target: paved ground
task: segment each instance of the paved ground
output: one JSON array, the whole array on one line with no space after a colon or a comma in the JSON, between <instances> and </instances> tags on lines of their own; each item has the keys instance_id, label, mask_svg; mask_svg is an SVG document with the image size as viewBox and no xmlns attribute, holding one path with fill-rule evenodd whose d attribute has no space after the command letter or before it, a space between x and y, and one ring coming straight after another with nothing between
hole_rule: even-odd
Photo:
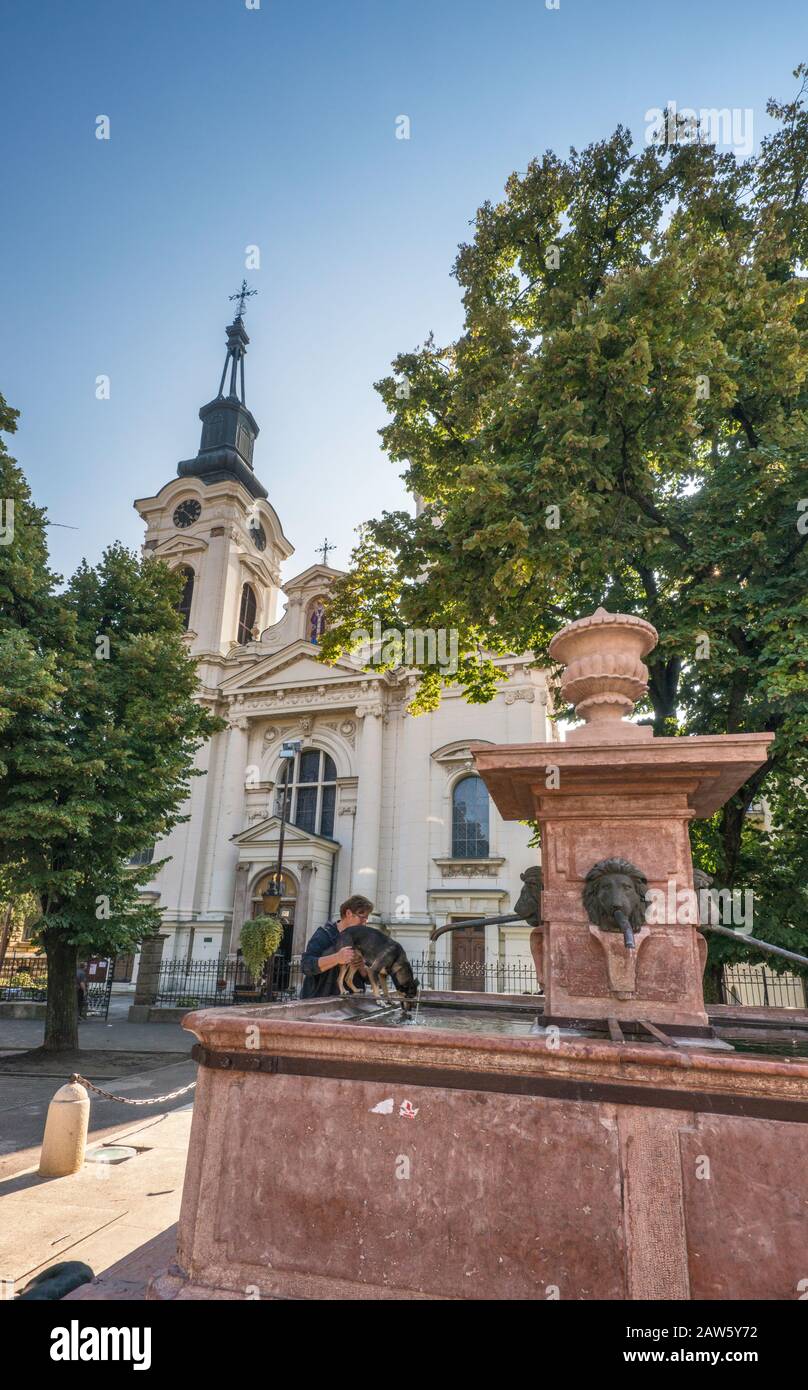
<instances>
[{"instance_id":1,"label":"paved ground","mask_svg":"<svg viewBox=\"0 0 808 1390\"><path fill-rule=\"evenodd\" d=\"M177 1024L130 1024L127 1019L129 996L113 996L108 1020L90 1019L80 1025L79 1035L84 1058L55 1059L33 1065L24 1053L41 1045L43 1030L42 1021L0 1020L0 1181L36 1164L49 1103L60 1084L64 1084L76 1069L105 1088L133 1098L164 1094L195 1079L195 1064L187 1057L195 1039ZM91 1136L99 1139L120 1128L136 1114L129 1106L92 1097ZM161 1107L164 1112L187 1103L187 1097Z\"/></svg>"},{"instance_id":2,"label":"paved ground","mask_svg":"<svg viewBox=\"0 0 808 1390\"><path fill-rule=\"evenodd\" d=\"M193 1092L153 1107L135 1108L91 1095L90 1148L113 1139L125 1141L139 1150L136 1157L116 1166L87 1163L81 1173L60 1179L40 1179L37 1169L48 1104L57 1089L75 1069L114 1093L138 1099L165 1094L195 1080L196 1067L188 1055L195 1039L176 1024L130 1024L127 1019L130 995L113 995L108 1020L92 1018L81 1024L79 1058L32 1058L25 1055L42 1044L42 1021L0 1019L0 1282L0 1297L20 1288L39 1270L65 1259L85 1261L102 1280L85 1291L91 1298L142 1299L147 1278L172 1259L192 1111Z\"/></svg>"},{"instance_id":3,"label":"paved ground","mask_svg":"<svg viewBox=\"0 0 808 1390\"><path fill-rule=\"evenodd\" d=\"M59 1179L40 1179L34 1167L0 1183L0 1278L5 1298L19 1291L35 1273L64 1260L86 1263L98 1278L81 1296L99 1299L143 1299L148 1278L172 1264L192 1112L187 1100L183 1107L114 1126L114 1138L137 1149L137 1155L116 1166L86 1163L79 1173Z\"/></svg>"}]
</instances>

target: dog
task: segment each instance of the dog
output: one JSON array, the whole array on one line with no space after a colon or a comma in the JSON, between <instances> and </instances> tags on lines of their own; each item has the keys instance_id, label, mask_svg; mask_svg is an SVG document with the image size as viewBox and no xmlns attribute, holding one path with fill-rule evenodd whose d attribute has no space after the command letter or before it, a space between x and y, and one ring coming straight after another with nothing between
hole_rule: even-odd
<instances>
[{"instance_id":1,"label":"dog","mask_svg":"<svg viewBox=\"0 0 808 1390\"><path fill-rule=\"evenodd\" d=\"M405 1012L410 1009L418 993L419 981L414 978L412 969L402 946L379 930L363 925L348 927L340 933L333 948L335 952L349 946L359 953L366 968L372 991L376 999L391 1003L388 993L388 977L392 978ZM338 982L339 994L358 993L352 984L358 965L347 964L340 967Z\"/></svg>"}]
</instances>

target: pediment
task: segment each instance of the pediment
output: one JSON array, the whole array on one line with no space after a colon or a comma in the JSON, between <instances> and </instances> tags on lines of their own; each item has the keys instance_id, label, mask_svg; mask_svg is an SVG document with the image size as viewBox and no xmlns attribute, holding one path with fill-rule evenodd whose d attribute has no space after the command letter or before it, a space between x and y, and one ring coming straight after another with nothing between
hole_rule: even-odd
<instances>
[{"instance_id":1,"label":"pediment","mask_svg":"<svg viewBox=\"0 0 808 1390\"><path fill-rule=\"evenodd\" d=\"M279 840L281 825L280 817L274 815L261 821L232 837L232 843L241 846L276 846ZM306 845L321 845L332 850L338 848L338 842L331 839L302 829L287 822L284 831L285 846Z\"/></svg>"},{"instance_id":2,"label":"pediment","mask_svg":"<svg viewBox=\"0 0 808 1390\"><path fill-rule=\"evenodd\" d=\"M277 652L268 655L246 670L242 670L224 682L220 688L222 694L250 693L279 686L320 685L333 684L335 680L348 675L353 679L366 674L346 658L339 658L334 665L324 665L312 653L312 645L302 638Z\"/></svg>"},{"instance_id":3,"label":"pediment","mask_svg":"<svg viewBox=\"0 0 808 1390\"><path fill-rule=\"evenodd\" d=\"M326 589L346 572L320 564L314 564L299 574L285 581L282 586L284 592L288 594L322 588Z\"/></svg>"},{"instance_id":4,"label":"pediment","mask_svg":"<svg viewBox=\"0 0 808 1390\"><path fill-rule=\"evenodd\" d=\"M176 535L158 545L151 553L153 557L163 559L171 559L205 551L208 547L208 543L202 536L184 536Z\"/></svg>"},{"instance_id":5,"label":"pediment","mask_svg":"<svg viewBox=\"0 0 808 1390\"><path fill-rule=\"evenodd\" d=\"M454 766L465 763L473 766L473 760L470 745L491 744L490 740L473 739L464 741L456 741L442 746L431 754L432 760L439 763Z\"/></svg>"}]
</instances>

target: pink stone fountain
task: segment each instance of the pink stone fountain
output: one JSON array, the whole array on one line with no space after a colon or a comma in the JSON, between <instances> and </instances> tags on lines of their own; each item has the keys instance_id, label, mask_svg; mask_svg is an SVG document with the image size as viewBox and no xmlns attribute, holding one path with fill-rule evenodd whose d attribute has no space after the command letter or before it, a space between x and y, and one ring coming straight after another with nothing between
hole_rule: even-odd
<instances>
[{"instance_id":1,"label":"pink stone fountain","mask_svg":"<svg viewBox=\"0 0 808 1390\"><path fill-rule=\"evenodd\" d=\"M566 665L560 688L585 723L571 730L564 743L498 746L473 745L476 763L504 819L536 819L541 827L543 886L539 970L546 994L545 1023L574 1026L581 1019L649 1024L693 1037L710 1033L701 984L707 947L694 916L680 913L679 894L694 887L688 828L692 818L711 816L765 760L772 734L762 733L681 738L654 738L651 726L628 722L635 703L647 690L648 671L641 660L658 642L654 626L632 615L612 614L601 608L592 615L566 626L552 641L549 654ZM627 949L623 935L591 921L583 900L587 876L600 861L623 860L638 869L664 905L652 925L643 925L635 935L634 949Z\"/></svg>"},{"instance_id":2,"label":"pink stone fountain","mask_svg":"<svg viewBox=\"0 0 808 1390\"><path fill-rule=\"evenodd\" d=\"M325 1000L196 1011L183 1021L195 1035L199 1076L175 1264L152 1282L150 1297L162 1299L463 1300L800 1299L806 1281L808 1063L715 1050L700 984L706 945L696 926L667 905L659 921L637 921L632 946L620 922L622 895L649 888L694 887L687 825L719 807L765 759L770 734L661 739L626 718L647 685L643 658L657 641L654 628L636 617L600 611L558 633L550 652L567 666L561 686L585 722L562 743L475 748L476 762L503 817L540 822L543 875L540 965L546 992L544 1019L536 1024L536 1001L466 994L423 995L419 1025L393 1027L367 1004Z\"/></svg>"}]
</instances>

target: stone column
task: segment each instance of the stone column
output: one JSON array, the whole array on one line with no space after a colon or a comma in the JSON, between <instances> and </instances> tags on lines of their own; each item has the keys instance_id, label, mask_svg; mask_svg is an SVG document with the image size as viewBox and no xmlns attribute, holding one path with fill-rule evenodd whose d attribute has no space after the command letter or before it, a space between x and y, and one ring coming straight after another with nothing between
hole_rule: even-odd
<instances>
[{"instance_id":1,"label":"stone column","mask_svg":"<svg viewBox=\"0 0 808 1390\"><path fill-rule=\"evenodd\" d=\"M234 720L229 729L220 810L214 844L214 857L209 906L211 912L229 912L233 899L235 870L238 857L238 849L231 841L245 826L245 773L247 757L248 725L246 718Z\"/></svg>"},{"instance_id":2,"label":"stone column","mask_svg":"<svg viewBox=\"0 0 808 1390\"><path fill-rule=\"evenodd\" d=\"M351 884L353 893L361 893L377 904L378 867L382 792L382 724L384 712L381 702L360 707L355 712L362 724L358 755L357 813L355 821Z\"/></svg>"},{"instance_id":3,"label":"stone column","mask_svg":"<svg viewBox=\"0 0 808 1390\"><path fill-rule=\"evenodd\" d=\"M150 1009L154 1004L158 986L164 944L169 934L157 932L143 939L140 949L140 960L135 992L134 1002L130 1007L128 1017L131 1022L147 1022Z\"/></svg>"},{"instance_id":4,"label":"stone column","mask_svg":"<svg viewBox=\"0 0 808 1390\"><path fill-rule=\"evenodd\" d=\"M241 930L248 913L248 907L247 896L249 879L252 868L252 864L238 864L236 871L236 882L233 905L232 921L229 928L225 926L222 944L222 953L223 957L235 954L239 946Z\"/></svg>"},{"instance_id":5,"label":"stone column","mask_svg":"<svg viewBox=\"0 0 808 1390\"><path fill-rule=\"evenodd\" d=\"M296 866L300 872L300 886L295 906L295 915L292 946L292 956L301 955L310 934L309 922L310 902L313 875L318 871L311 860Z\"/></svg>"}]
</instances>

